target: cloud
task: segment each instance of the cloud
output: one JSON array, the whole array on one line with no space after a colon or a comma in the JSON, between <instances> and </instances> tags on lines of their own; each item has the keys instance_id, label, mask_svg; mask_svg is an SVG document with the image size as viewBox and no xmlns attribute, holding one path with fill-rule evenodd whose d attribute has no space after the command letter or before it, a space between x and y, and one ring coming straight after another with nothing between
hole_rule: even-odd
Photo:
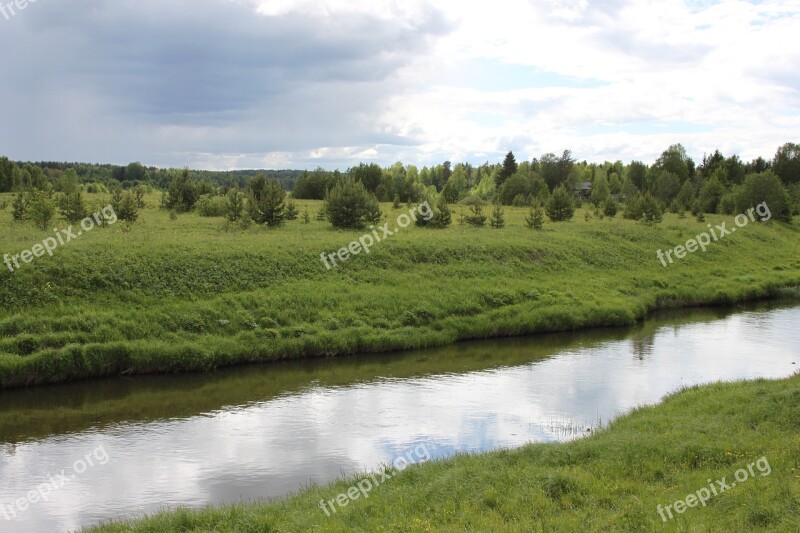
<instances>
[{"instance_id":1,"label":"cloud","mask_svg":"<svg viewBox=\"0 0 800 533\"><path fill-rule=\"evenodd\" d=\"M800 28L800 7L788 0L743 1L613 0L599 5L582 0L508 0L504 2L292 0L125 0L99 4L85 0L34 3L8 21L0 19L0 44L7 53L0 91L5 110L0 143L12 158L127 162L211 168L252 167L347 167L364 158L387 164L399 159L419 164L500 157L510 148L526 158L570 147L580 159L653 159L668 145L680 140L696 158L716 148L750 157L771 155L779 144L793 139L800 119L800 95L797 82L800 53L789 45Z\"/></svg>"}]
</instances>

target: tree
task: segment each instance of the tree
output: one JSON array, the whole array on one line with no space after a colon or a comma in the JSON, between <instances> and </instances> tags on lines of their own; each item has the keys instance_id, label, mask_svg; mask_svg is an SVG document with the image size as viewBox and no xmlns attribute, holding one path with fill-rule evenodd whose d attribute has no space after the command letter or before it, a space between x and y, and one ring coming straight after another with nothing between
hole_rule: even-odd
<instances>
[{"instance_id":1,"label":"tree","mask_svg":"<svg viewBox=\"0 0 800 533\"><path fill-rule=\"evenodd\" d=\"M496 177L497 188L503 185L507 179L511 178L518 170L518 166L514 155L512 151L509 151L504 160L501 168Z\"/></svg>"},{"instance_id":2,"label":"tree","mask_svg":"<svg viewBox=\"0 0 800 533\"><path fill-rule=\"evenodd\" d=\"M701 189L698 197L699 207L704 213L717 213L717 208L723 195L727 192L727 189L721 184L716 172L712 177L706 180Z\"/></svg>"},{"instance_id":3,"label":"tree","mask_svg":"<svg viewBox=\"0 0 800 533\"><path fill-rule=\"evenodd\" d=\"M190 175L188 168L184 168L179 175L174 177L170 183L166 203L166 207L177 212L186 212L191 211L198 198L197 188Z\"/></svg>"},{"instance_id":4,"label":"tree","mask_svg":"<svg viewBox=\"0 0 800 533\"><path fill-rule=\"evenodd\" d=\"M605 203L603 213L606 216L610 218L614 218L618 211L618 204L613 198L609 198Z\"/></svg>"},{"instance_id":5,"label":"tree","mask_svg":"<svg viewBox=\"0 0 800 533\"><path fill-rule=\"evenodd\" d=\"M349 173L353 180L361 182L367 191L373 194L375 194L381 184L383 176L383 171L381 167L375 163L367 164L361 163L358 167L354 167L349 170Z\"/></svg>"},{"instance_id":6,"label":"tree","mask_svg":"<svg viewBox=\"0 0 800 533\"><path fill-rule=\"evenodd\" d=\"M750 209L766 202L773 219L789 223L792 219L791 198L781 181L773 171L768 171L760 174L751 174L747 176L743 184L737 190L736 206L739 213L745 213Z\"/></svg>"},{"instance_id":7,"label":"tree","mask_svg":"<svg viewBox=\"0 0 800 533\"><path fill-rule=\"evenodd\" d=\"M491 216L490 220L490 224L492 228L496 229L500 229L505 227L505 223L504 210L500 204L496 204Z\"/></svg>"},{"instance_id":8,"label":"tree","mask_svg":"<svg viewBox=\"0 0 800 533\"><path fill-rule=\"evenodd\" d=\"M575 208L573 196L567 190L565 186L561 185L552 194L546 209L548 217L554 222L567 221L573 219Z\"/></svg>"},{"instance_id":9,"label":"tree","mask_svg":"<svg viewBox=\"0 0 800 533\"><path fill-rule=\"evenodd\" d=\"M118 188L113 191L111 201L111 205L119 220L125 221L133 223L138 219L138 205L136 197L134 193L130 191L124 191Z\"/></svg>"},{"instance_id":10,"label":"tree","mask_svg":"<svg viewBox=\"0 0 800 533\"><path fill-rule=\"evenodd\" d=\"M61 179L61 188L63 192L59 200L59 209L63 218L72 223L80 222L86 215L86 211L78 181L78 176L74 169L70 168L63 175Z\"/></svg>"},{"instance_id":11,"label":"tree","mask_svg":"<svg viewBox=\"0 0 800 533\"><path fill-rule=\"evenodd\" d=\"M299 212L294 202L291 199L286 206L286 220L293 221L297 219L299 215Z\"/></svg>"},{"instance_id":12,"label":"tree","mask_svg":"<svg viewBox=\"0 0 800 533\"><path fill-rule=\"evenodd\" d=\"M271 227L280 226L284 221L286 216L285 209L286 190L281 183L273 179L267 180L265 173L260 173L248 182L248 211L252 220L258 224L264 224Z\"/></svg>"},{"instance_id":13,"label":"tree","mask_svg":"<svg viewBox=\"0 0 800 533\"><path fill-rule=\"evenodd\" d=\"M787 143L779 148L774 158L772 166L772 170L781 180L786 186L800 182L800 145L793 143Z\"/></svg>"},{"instance_id":14,"label":"tree","mask_svg":"<svg viewBox=\"0 0 800 533\"><path fill-rule=\"evenodd\" d=\"M472 226L477 227L481 227L486 225L487 217L483 213L482 206L477 203L471 206L470 210L471 214L464 217L464 221Z\"/></svg>"},{"instance_id":15,"label":"tree","mask_svg":"<svg viewBox=\"0 0 800 533\"><path fill-rule=\"evenodd\" d=\"M691 180L687 180L682 186L674 200L675 206L678 210L689 210L695 201L694 192Z\"/></svg>"},{"instance_id":16,"label":"tree","mask_svg":"<svg viewBox=\"0 0 800 533\"><path fill-rule=\"evenodd\" d=\"M28 212L29 217L34 223L37 228L41 230L47 230L56 214L56 206L49 192L39 190L35 190L30 193L31 197Z\"/></svg>"},{"instance_id":17,"label":"tree","mask_svg":"<svg viewBox=\"0 0 800 533\"><path fill-rule=\"evenodd\" d=\"M245 195L240 191L238 187L235 187L230 189L226 196L226 212L225 214L228 221L233 222L241 220L243 216L245 205Z\"/></svg>"},{"instance_id":18,"label":"tree","mask_svg":"<svg viewBox=\"0 0 800 533\"><path fill-rule=\"evenodd\" d=\"M646 193L638 198L637 197L638 204L637 209L640 216L636 219L647 225L652 225L662 222L663 218L663 208L658 200L648 193Z\"/></svg>"},{"instance_id":19,"label":"tree","mask_svg":"<svg viewBox=\"0 0 800 533\"><path fill-rule=\"evenodd\" d=\"M328 219L334 227L343 228L359 229L364 227L369 223L374 224L378 223L382 215L377 198L367 190L362 182L351 179L340 180L328 193L325 202L325 209Z\"/></svg>"},{"instance_id":20,"label":"tree","mask_svg":"<svg viewBox=\"0 0 800 533\"><path fill-rule=\"evenodd\" d=\"M15 183L14 182L14 171L15 165L6 157L0 157L0 193L10 192L14 190Z\"/></svg>"},{"instance_id":21,"label":"tree","mask_svg":"<svg viewBox=\"0 0 800 533\"><path fill-rule=\"evenodd\" d=\"M525 219L525 224L528 228L533 229L540 230L543 228L544 216L544 212L540 205L538 204L532 207L528 215Z\"/></svg>"},{"instance_id":22,"label":"tree","mask_svg":"<svg viewBox=\"0 0 800 533\"><path fill-rule=\"evenodd\" d=\"M22 192L18 192L15 196L12 206L12 216L14 221L23 221L26 219L30 203L30 196L26 193Z\"/></svg>"},{"instance_id":23,"label":"tree","mask_svg":"<svg viewBox=\"0 0 800 533\"><path fill-rule=\"evenodd\" d=\"M443 229L448 227L452 222L452 213L448 205L446 197L442 195L438 202L433 216L431 220L431 227L438 229Z\"/></svg>"},{"instance_id":24,"label":"tree","mask_svg":"<svg viewBox=\"0 0 800 533\"><path fill-rule=\"evenodd\" d=\"M467 191L469 187L464 166L462 165L457 165L455 171L451 174L442 191L448 202L454 203L458 201Z\"/></svg>"},{"instance_id":25,"label":"tree","mask_svg":"<svg viewBox=\"0 0 800 533\"><path fill-rule=\"evenodd\" d=\"M665 171L673 174L679 179L678 188L685 181L694 175L694 163L688 156L684 147L680 144L676 144L671 146L665 150L656 162L653 168L661 171Z\"/></svg>"},{"instance_id":26,"label":"tree","mask_svg":"<svg viewBox=\"0 0 800 533\"><path fill-rule=\"evenodd\" d=\"M604 175L600 175L595 178L590 197L592 205L599 206L608 201L611 195L610 187Z\"/></svg>"},{"instance_id":27,"label":"tree","mask_svg":"<svg viewBox=\"0 0 800 533\"><path fill-rule=\"evenodd\" d=\"M319 167L313 173L304 172L296 181L292 193L293 198L300 199L304 199L323 200L327 189L329 178L329 174Z\"/></svg>"},{"instance_id":28,"label":"tree","mask_svg":"<svg viewBox=\"0 0 800 533\"><path fill-rule=\"evenodd\" d=\"M528 174L524 171L519 171L507 179L499 190L499 200L504 205L512 205L516 196L520 195L526 197L532 193L532 184Z\"/></svg>"},{"instance_id":29,"label":"tree","mask_svg":"<svg viewBox=\"0 0 800 533\"><path fill-rule=\"evenodd\" d=\"M664 170L659 171L655 170L657 174L652 190L654 195L663 203L667 205L671 204L680 190L682 181L678 175L670 171Z\"/></svg>"}]
</instances>

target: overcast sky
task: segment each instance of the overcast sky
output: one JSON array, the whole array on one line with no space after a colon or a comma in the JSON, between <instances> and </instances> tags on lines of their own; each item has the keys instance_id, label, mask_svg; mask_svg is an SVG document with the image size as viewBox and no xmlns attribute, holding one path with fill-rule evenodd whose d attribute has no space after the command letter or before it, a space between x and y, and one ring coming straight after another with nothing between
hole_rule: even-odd
<instances>
[{"instance_id":1,"label":"overcast sky","mask_svg":"<svg viewBox=\"0 0 800 533\"><path fill-rule=\"evenodd\" d=\"M781 143L800 140L800 3L796 0L733 1L689 0L522 0L474 1L446 0L39 0L20 11L0 13L0 49L4 50L0 83L0 152L15 160L45 160L126 163L216 169L249 168L345 168L360 162L432 164L444 161L497 162L511 148L521 160L569 148L579 158L591 161L640 159L650 163L669 145L681 141L695 160L716 148L748 158L771 157Z\"/></svg>"}]
</instances>

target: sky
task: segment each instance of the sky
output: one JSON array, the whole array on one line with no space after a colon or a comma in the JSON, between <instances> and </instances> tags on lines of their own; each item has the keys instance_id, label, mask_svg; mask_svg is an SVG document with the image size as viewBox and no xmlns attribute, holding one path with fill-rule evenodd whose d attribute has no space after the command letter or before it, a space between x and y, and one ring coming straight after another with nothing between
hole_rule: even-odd
<instances>
[{"instance_id":1,"label":"sky","mask_svg":"<svg viewBox=\"0 0 800 533\"><path fill-rule=\"evenodd\" d=\"M362 162L428 165L444 162L497 163L511 149L519 161L570 148L576 158L592 162L641 160L651 164L668 145L681 142L696 161L717 149L728 155L771 158L780 144L800 141L800 48L795 45L800 28L800 3L795 0L730 1L692 0L517 0L477 1L435 0L39 0L20 10L0 1L0 49L4 51L0 77L0 152L14 160L74 161L124 164L137 160L147 165L218 170L249 168L344 169Z\"/></svg>"}]
</instances>

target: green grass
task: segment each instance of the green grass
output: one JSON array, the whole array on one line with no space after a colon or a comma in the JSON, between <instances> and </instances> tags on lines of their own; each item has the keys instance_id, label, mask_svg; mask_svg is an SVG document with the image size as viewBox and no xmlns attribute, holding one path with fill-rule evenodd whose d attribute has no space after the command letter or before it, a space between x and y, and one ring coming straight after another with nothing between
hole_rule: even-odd
<instances>
[{"instance_id":1,"label":"green grass","mask_svg":"<svg viewBox=\"0 0 800 533\"><path fill-rule=\"evenodd\" d=\"M200 510L175 510L137 521L109 524L92 531L105 532L171 532L418 531L422 532L457 531L798 531L800 512L800 373L787 380L716 384L689 389L668 397L661 405L638 409L588 438L564 444L543 444L473 456L461 455L451 459L409 467L371 491L368 499L358 498L328 518L318 506L320 500L329 501L366 476L357 476L326 487L312 487L289 499L271 504L255 503ZM735 472L765 457L771 470L754 468L755 476L709 500L706 507L691 508L664 524L656 506L666 506L709 485L708 480L733 482Z\"/></svg>"},{"instance_id":2,"label":"green grass","mask_svg":"<svg viewBox=\"0 0 800 533\"><path fill-rule=\"evenodd\" d=\"M254 227L244 231L226 228L223 221L190 214L171 220L152 194L136 225L96 229L14 273L0 267L0 388L112 375L206 370L239 363L428 347L462 340L594 327L629 325L658 308L730 303L799 293L800 278L800 226L774 223L752 224L711 247L708 252L693 254L665 269L656 258L655 250L672 248L706 229L706 224L668 214L661 225L652 228L618 218L585 222L583 210L569 223L547 224L541 233L524 227L525 209L507 208L505 230L476 229L456 224L444 231L408 228L329 273L319 257L345 246L364 232L332 230L326 222L297 220L275 230ZM17 254L54 233L12 222L9 206L0 213L0 254ZM298 202L301 213L306 206L314 218L320 202ZM408 210L384 205L390 221ZM106 205L108 197L89 195L89 204ZM733 222L728 217L708 216L707 223Z\"/></svg>"}]
</instances>

